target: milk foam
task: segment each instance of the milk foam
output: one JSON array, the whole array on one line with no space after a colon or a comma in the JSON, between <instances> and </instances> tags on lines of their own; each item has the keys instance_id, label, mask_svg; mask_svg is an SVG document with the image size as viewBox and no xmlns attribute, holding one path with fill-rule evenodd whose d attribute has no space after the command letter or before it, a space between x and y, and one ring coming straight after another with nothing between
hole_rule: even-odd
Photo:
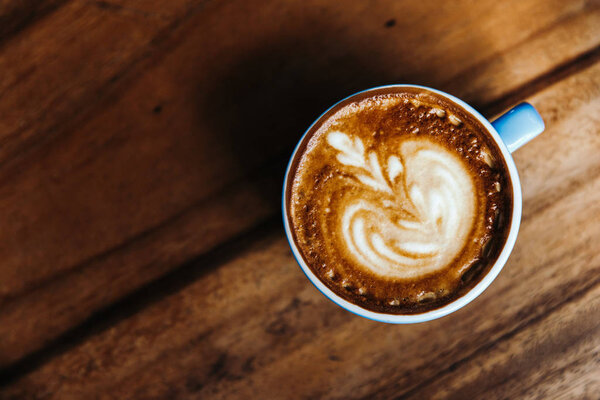
<instances>
[{"instance_id":1,"label":"milk foam","mask_svg":"<svg viewBox=\"0 0 600 400\"><path fill-rule=\"evenodd\" d=\"M338 131L331 131L326 135L327 143L337 152L336 161L363 186L364 191L359 191L342 204L343 210L338 210L340 231L348 252L359 265L380 276L391 278L417 278L444 268L451 264L466 244L474 223L477 201L475 185L465 163L449 150L426 137L412 138L402 141L395 154L386 157L376 151L366 151L361 138ZM371 192L376 196L364 196L365 191Z\"/></svg>"}]
</instances>

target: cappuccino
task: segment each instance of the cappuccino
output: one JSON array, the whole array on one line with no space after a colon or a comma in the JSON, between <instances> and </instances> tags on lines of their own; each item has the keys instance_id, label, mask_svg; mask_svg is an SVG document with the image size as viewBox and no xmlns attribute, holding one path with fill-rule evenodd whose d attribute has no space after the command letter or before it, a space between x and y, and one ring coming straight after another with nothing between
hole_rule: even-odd
<instances>
[{"instance_id":1,"label":"cappuccino","mask_svg":"<svg viewBox=\"0 0 600 400\"><path fill-rule=\"evenodd\" d=\"M322 116L311 128L293 160L287 188L287 213L294 241L305 263L322 282L340 297L371 311L395 314L412 314L425 312L445 305L466 293L484 276L499 255L508 235L512 210L512 192L508 169L495 142L483 125L462 108L444 97L424 89L392 87L377 89L342 102Z\"/></svg>"}]
</instances>

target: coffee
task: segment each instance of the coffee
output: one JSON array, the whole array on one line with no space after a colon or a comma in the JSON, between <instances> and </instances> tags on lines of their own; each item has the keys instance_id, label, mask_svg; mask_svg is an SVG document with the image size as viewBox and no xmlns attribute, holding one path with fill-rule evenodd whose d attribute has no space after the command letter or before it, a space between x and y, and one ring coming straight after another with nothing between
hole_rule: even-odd
<instances>
[{"instance_id":1,"label":"coffee","mask_svg":"<svg viewBox=\"0 0 600 400\"><path fill-rule=\"evenodd\" d=\"M396 314L416 314L440 307L467 293L484 276L499 255L508 235L512 211L512 191L508 169L497 145L483 125L460 106L444 97L423 89L391 87L374 90L345 100L324 115L314 124L301 144L292 163L286 191L288 220L295 243L306 264L323 283L339 296L363 308L377 312Z\"/></svg>"}]
</instances>

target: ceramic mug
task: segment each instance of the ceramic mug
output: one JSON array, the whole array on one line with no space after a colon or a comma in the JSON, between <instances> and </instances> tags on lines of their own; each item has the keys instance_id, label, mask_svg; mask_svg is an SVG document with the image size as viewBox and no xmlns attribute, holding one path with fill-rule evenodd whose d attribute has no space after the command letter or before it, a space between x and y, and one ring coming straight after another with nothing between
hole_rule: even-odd
<instances>
[{"instance_id":1,"label":"ceramic mug","mask_svg":"<svg viewBox=\"0 0 600 400\"><path fill-rule=\"evenodd\" d=\"M520 224L522 209L522 195L519 177L511 153L541 133L544 129L544 122L534 107L527 103L521 103L504 114L494 121L490 122L472 107L463 101L447 93L427 87L407 84L382 86L369 89L356 93L342 100L323 113L307 130L300 140L291 157L286 170L283 189L282 208L284 224L286 235L294 256L302 270L311 282L327 297L335 303L353 313L366 318L382 322L401 324L424 322L439 318L458 310L468 304L483 292L497 276L507 261L515 243ZM380 313L365 309L340 297L325 285L311 270L303 259L293 238L286 205L289 201L287 188L290 183L291 168L294 160L299 156L298 151L302 144L311 139L308 135L314 125L320 122L328 112L342 102L350 101L356 96L377 90L388 88L419 88L435 93L457 104L483 125L497 144L506 163L512 184L513 198L513 207L510 228L507 239L497 259L484 277L467 293L442 307L419 314L403 315Z\"/></svg>"}]
</instances>

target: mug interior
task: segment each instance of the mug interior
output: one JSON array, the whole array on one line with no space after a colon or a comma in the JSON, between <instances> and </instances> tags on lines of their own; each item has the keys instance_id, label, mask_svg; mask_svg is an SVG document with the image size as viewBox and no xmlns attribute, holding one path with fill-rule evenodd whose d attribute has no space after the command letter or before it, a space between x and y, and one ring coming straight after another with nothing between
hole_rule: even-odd
<instances>
[{"instance_id":1,"label":"mug interior","mask_svg":"<svg viewBox=\"0 0 600 400\"><path fill-rule=\"evenodd\" d=\"M283 189L282 204L282 211L286 236L296 260L307 277L315 285L319 291L335 303L353 313L372 320L389 323L403 324L423 322L439 318L449 314L461 308L470 302L483 292L497 276L505 264L514 246L519 228L522 210L522 195L518 173L511 155L498 133L487 119L465 102L447 93L427 87L418 85L399 84L382 86L372 88L358 92L341 100L332 106L316 119L303 135L293 152L286 170ZM287 204L291 193L290 173L295 170L299 159L312 135L313 127L325 119L342 103L352 102L355 98L368 96L371 92L404 88L414 88L432 92L455 103L480 122L487 130L500 150L508 170L513 192L513 203L510 227L505 243L498 257L485 276L464 295L441 307L421 313L408 315L379 313L365 309L340 297L325 285L312 271L305 262L296 244L289 220Z\"/></svg>"}]
</instances>

